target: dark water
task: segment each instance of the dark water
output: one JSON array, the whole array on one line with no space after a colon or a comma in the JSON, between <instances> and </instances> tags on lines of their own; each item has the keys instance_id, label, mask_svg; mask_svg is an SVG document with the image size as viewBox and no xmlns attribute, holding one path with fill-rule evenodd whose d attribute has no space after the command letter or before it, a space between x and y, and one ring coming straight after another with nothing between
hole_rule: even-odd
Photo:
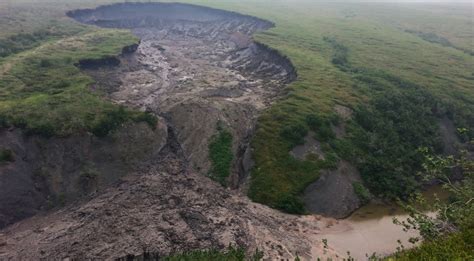
<instances>
[{"instance_id":1,"label":"dark water","mask_svg":"<svg viewBox=\"0 0 474 261\"><path fill-rule=\"evenodd\" d=\"M394 204L371 203L359 209L352 214L348 219L354 222L366 222L375 219L375 220L382 219L388 217L396 217L402 215L406 215L406 213L401 207L394 203ZM422 193L427 202L434 202L436 196L441 200L446 200L448 197L448 192L439 185L435 185L430 187Z\"/></svg>"}]
</instances>

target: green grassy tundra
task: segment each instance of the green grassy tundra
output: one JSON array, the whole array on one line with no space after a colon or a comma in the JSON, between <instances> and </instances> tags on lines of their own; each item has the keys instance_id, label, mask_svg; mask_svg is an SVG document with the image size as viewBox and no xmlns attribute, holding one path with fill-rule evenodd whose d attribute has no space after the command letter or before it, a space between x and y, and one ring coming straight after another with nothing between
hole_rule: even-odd
<instances>
[{"instance_id":1,"label":"green grassy tundra","mask_svg":"<svg viewBox=\"0 0 474 261\"><path fill-rule=\"evenodd\" d=\"M298 72L298 79L288 86L287 94L262 114L252 143L256 165L252 172L249 195L253 200L292 213L306 213L299 197L306 186L317 179L321 169L334 168L339 159L344 159L359 167L365 185L372 195L391 199L406 198L421 186L420 178L415 175L421 168L420 147L429 147L434 154L442 151L442 142L439 130L441 119L450 119L458 130L458 139L467 142L474 138L474 59L472 6L465 4L328 3L300 0L253 1L247 0L195 0L186 2L245 13L275 22L276 27L255 35L255 39L276 49L290 58ZM146 121L153 125L154 118L147 114L122 108L105 100L101 94L90 89L93 80L73 65L82 59L109 57L120 53L123 47L139 41L125 30L100 29L79 24L64 16L66 11L78 8L86 8L117 1L67 0L0 1L0 125L4 127L13 126L24 128L28 133L65 136L87 130L99 136L106 135L126 121ZM322 144L326 160L309 159L301 161L289 156L290 149L300 143L311 129ZM346 121L347 136L337 139L331 128L341 125L343 120L335 111L336 104L347 107L353 111L352 118Z\"/></svg>"}]
</instances>

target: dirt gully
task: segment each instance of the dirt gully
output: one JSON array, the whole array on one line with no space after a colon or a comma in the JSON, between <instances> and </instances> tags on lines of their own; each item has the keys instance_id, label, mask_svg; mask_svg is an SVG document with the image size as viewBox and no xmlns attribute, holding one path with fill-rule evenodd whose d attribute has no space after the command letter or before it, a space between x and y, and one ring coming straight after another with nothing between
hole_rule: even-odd
<instances>
[{"instance_id":1,"label":"dirt gully","mask_svg":"<svg viewBox=\"0 0 474 261\"><path fill-rule=\"evenodd\" d=\"M252 164L249 155L249 140L252 135L258 113L281 95L284 86L296 78L296 72L289 60L274 50L253 41L251 37L253 33L271 28L273 24L268 21L231 12L192 5L178 4L144 4L134 3L105 6L94 9L72 11L67 14L80 22L110 28L128 28L141 39L140 44L131 48L133 52L120 56L120 65L111 67L109 62L105 66L98 68L94 64L88 69L87 65L82 67L98 81L97 86L103 86L113 101L144 110L151 111L167 119L168 124L173 128L191 166L198 172L205 175L209 173L208 145L219 124L230 131L233 137L232 150L235 156L231 175L227 183L234 188L244 181Z\"/></svg>"}]
</instances>

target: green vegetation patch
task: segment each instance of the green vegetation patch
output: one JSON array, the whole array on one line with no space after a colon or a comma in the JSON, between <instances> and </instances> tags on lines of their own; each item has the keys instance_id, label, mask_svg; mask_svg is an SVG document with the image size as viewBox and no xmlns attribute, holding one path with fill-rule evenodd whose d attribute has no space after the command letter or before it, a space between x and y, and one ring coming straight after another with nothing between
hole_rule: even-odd
<instances>
[{"instance_id":1,"label":"green vegetation patch","mask_svg":"<svg viewBox=\"0 0 474 261\"><path fill-rule=\"evenodd\" d=\"M315 114L311 114L306 116L305 120L310 129L316 134L316 139L322 142L328 142L335 139L335 135L331 127L332 126L337 126L340 120L338 115L333 114L328 116L328 117Z\"/></svg>"},{"instance_id":2,"label":"green vegetation patch","mask_svg":"<svg viewBox=\"0 0 474 261\"><path fill-rule=\"evenodd\" d=\"M5 39L0 39L0 57L4 57L21 52L22 51L27 50L40 45L40 42L45 40L51 37L51 33L47 31L39 31L32 33L21 33L8 37Z\"/></svg>"},{"instance_id":3,"label":"green vegetation patch","mask_svg":"<svg viewBox=\"0 0 474 261\"><path fill-rule=\"evenodd\" d=\"M308 133L308 129L305 125L300 123L296 123L296 124L283 127L281 131L281 137L290 143L290 147L294 147L294 146L303 144L304 142L304 138L307 134Z\"/></svg>"},{"instance_id":4,"label":"green vegetation patch","mask_svg":"<svg viewBox=\"0 0 474 261\"><path fill-rule=\"evenodd\" d=\"M471 229L451 234L435 240L423 243L421 246L410 250L401 251L393 256L386 259L387 260L397 260L401 261L422 260L438 261L451 260L474 260L474 229Z\"/></svg>"},{"instance_id":5,"label":"green vegetation patch","mask_svg":"<svg viewBox=\"0 0 474 261\"><path fill-rule=\"evenodd\" d=\"M3 163L9 162L13 162L15 160L14 158L14 154L12 150L3 148L0 148L0 164Z\"/></svg>"},{"instance_id":6,"label":"green vegetation patch","mask_svg":"<svg viewBox=\"0 0 474 261\"><path fill-rule=\"evenodd\" d=\"M209 175L210 177L225 186L227 183L227 178L229 177L233 160L232 146L232 142L233 138L231 133L227 130L222 127L218 123L218 132L212 139L209 145L209 156L211 163L211 169Z\"/></svg>"},{"instance_id":7,"label":"green vegetation patch","mask_svg":"<svg viewBox=\"0 0 474 261\"><path fill-rule=\"evenodd\" d=\"M410 238L410 242L418 242L423 239L421 245L413 249L405 250L401 245L397 252L388 260L474 260L474 206L473 202L474 198L474 163L466 151L460 150L458 157L450 156L446 157L433 155L426 149L422 149L425 156L423 172L432 179L437 179L450 194L449 199L445 201L435 198L433 203L419 195L408 203L403 205L408 212L410 217L405 221L394 220L394 224L399 224L405 231L414 229L418 231L421 236ZM454 167L464 176L462 181L454 182ZM438 213L435 215L426 213L426 209L430 209L430 213Z\"/></svg>"},{"instance_id":8,"label":"green vegetation patch","mask_svg":"<svg viewBox=\"0 0 474 261\"><path fill-rule=\"evenodd\" d=\"M370 75L371 82L360 88L369 88L372 98L369 104L358 106L354 114L354 120L350 127L348 140L352 148L352 152L343 152L342 155L352 154L348 158L358 167L365 182L371 191L376 195L391 198L406 198L418 188L420 179L414 174L421 170L423 156L417 149L421 147L429 147L437 152L441 152L442 146L439 134L439 118L435 112L443 113L437 100L429 93L418 86L408 82L399 80L395 81L393 77L389 78L390 82L384 84L381 79L374 75ZM363 77L369 77L367 71Z\"/></svg>"},{"instance_id":9,"label":"green vegetation patch","mask_svg":"<svg viewBox=\"0 0 474 261\"><path fill-rule=\"evenodd\" d=\"M360 182L355 182L352 184L355 193L362 203L363 204L365 204L369 202L372 196L371 195L367 188Z\"/></svg>"},{"instance_id":10,"label":"green vegetation patch","mask_svg":"<svg viewBox=\"0 0 474 261\"><path fill-rule=\"evenodd\" d=\"M436 34L432 32L425 32L409 30L406 30L406 32L414 34L420 37L424 40L432 43L436 43L447 47L452 47L452 43L447 39Z\"/></svg>"},{"instance_id":11,"label":"green vegetation patch","mask_svg":"<svg viewBox=\"0 0 474 261\"><path fill-rule=\"evenodd\" d=\"M411 30L406 30L407 33L410 33L418 36L422 39L431 43L439 44L445 47L451 47L463 51L468 54L473 55L474 55L474 51L471 47L471 49L465 49L454 45L447 39L432 32L426 32Z\"/></svg>"},{"instance_id":12,"label":"green vegetation patch","mask_svg":"<svg viewBox=\"0 0 474 261\"><path fill-rule=\"evenodd\" d=\"M348 60L348 48L339 42L334 38L329 37L325 36L323 40L330 44L334 51L331 61L334 65L338 67L342 70L345 70L348 65L349 61Z\"/></svg>"},{"instance_id":13,"label":"green vegetation patch","mask_svg":"<svg viewBox=\"0 0 474 261\"><path fill-rule=\"evenodd\" d=\"M315 180L319 177L319 170L325 168L332 168L336 166L337 158L328 144L323 144L323 150L325 151L326 159L321 161L315 157L309 157L305 160L299 160L291 156L289 152L293 147L304 143L304 137L309 134L309 130L313 131L317 137L332 137L333 135L328 118L327 118L310 113L299 117L294 117L292 122L282 127L275 140L270 140L276 142L273 146L277 145L278 150L272 151L269 161L264 165L260 165L252 170L251 183L249 191L249 196L256 201L265 203L271 206L285 211L289 213L300 214L305 213L304 205L300 197L301 193L307 185ZM269 145L268 141L255 138L252 145L256 148ZM256 161L262 160L262 155L255 154ZM262 134L263 129L258 129L257 135ZM265 171L271 171L272 175L267 175ZM267 131L274 131L272 128Z\"/></svg>"},{"instance_id":14,"label":"green vegetation patch","mask_svg":"<svg viewBox=\"0 0 474 261\"><path fill-rule=\"evenodd\" d=\"M0 123L4 126L14 126L24 129L27 133L48 136L64 136L83 131L89 131L98 136L104 136L121 126L125 122L131 120L148 122L153 127L156 122L151 115L126 109L113 104L103 98L103 94L93 88L94 81L76 66L81 60L98 60L120 54L123 47L136 43L137 39L128 32L119 30L101 30L97 31L84 32L74 36L51 42L46 43L40 46L9 57L2 64L0 87Z\"/></svg>"},{"instance_id":15,"label":"green vegetation patch","mask_svg":"<svg viewBox=\"0 0 474 261\"><path fill-rule=\"evenodd\" d=\"M240 248L236 248L230 247L227 251L211 250L198 250L180 254L178 254L163 258L163 260L168 261L224 261L222 260L229 261L255 261L263 259L263 254L258 251L254 254L250 256L247 256L244 249Z\"/></svg>"}]
</instances>

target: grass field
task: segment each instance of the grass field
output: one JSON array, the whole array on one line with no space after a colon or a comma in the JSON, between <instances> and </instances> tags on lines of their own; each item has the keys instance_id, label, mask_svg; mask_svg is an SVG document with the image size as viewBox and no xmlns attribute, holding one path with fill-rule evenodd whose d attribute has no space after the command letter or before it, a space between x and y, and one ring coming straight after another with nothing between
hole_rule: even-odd
<instances>
[{"instance_id":1,"label":"grass field","mask_svg":"<svg viewBox=\"0 0 474 261\"><path fill-rule=\"evenodd\" d=\"M276 27L256 35L256 39L280 51L291 59L298 71L299 78L288 87L288 95L277 102L260 117L253 143L256 165L253 169L249 195L253 200L291 212L300 213L305 212L298 197L305 187L318 178L320 169L334 167L338 158L348 159L359 167L366 185L377 195L392 197L402 197L420 185L413 175L419 167L417 148L424 145L439 150L439 139L436 127L441 116L448 115L459 128L474 129L474 89L472 30L473 23L468 5L404 4L319 3L312 1L248 1L236 1L197 0L188 2L241 12L270 20L276 23ZM125 111L104 100L100 94L88 89L92 81L73 65L78 59L102 57L117 54L122 47L136 41L130 33L116 30L106 30L79 25L64 16L65 11L76 8L90 7L114 1L46 1L37 0L1 4L0 44L7 47L0 59L0 118L5 125L14 125L42 133L66 135L82 130L113 129L116 121L121 122L133 118L146 118L127 110L124 116L117 116ZM332 124L338 121L334 108L336 104L352 108L355 117L348 124L348 137L339 141L330 134L323 142L323 149L328 156L326 161L310 160L300 161L291 157L288 152L309 129L314 129L318 138ZM315 125L310 122L311 117L319 119ZM472 137L472 131L464 135Z\"/></svg>"}]
</instances>

